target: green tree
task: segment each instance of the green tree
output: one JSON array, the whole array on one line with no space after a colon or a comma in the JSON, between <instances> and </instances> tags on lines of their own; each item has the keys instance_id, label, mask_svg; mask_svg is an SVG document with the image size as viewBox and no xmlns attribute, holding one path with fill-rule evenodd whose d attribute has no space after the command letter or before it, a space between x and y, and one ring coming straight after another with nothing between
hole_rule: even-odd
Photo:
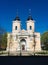
<instances>
[{"instance_id":1,"label":"green tree","mask_svg":"<svg viewBox=\"0 0 48 65\"><path fill-rule=\"evenodd\" d=\"M41 36L41 44L43 45L42 49L48 50L48 32L44 32Z\"/></svg>"},{"instance_id":2,"label":"green tree","mask_svg":"<svg viewBox=\"0 0 48 65\"><path fill-rule=\"evenodd\" d=\"M2 40L2 36L4 35L0 34L0 50L1 48Z\"/></svg>"},{"instance_id":3,"label":"green tree","mask_svg":"<svg viewBox=\"0 0 48 65\"><path fill-rule=\"evenodd\" d=\"M7 46L7 33L5 33L4 35L3 33L2 40L2 44L1 46L4 50Z\"/></svg>"},{"instance_id":4,"label":"green tree","mask_svg":"<svg viewBox=\"0 0 48 65\"><path fill-rule=\"evenodd\" d=\"M4 41L5 37L6 32L4 28L0 27L0 50L2 49L3 43L3 39ZM2 38L4 37L4 39Z\"/></svg>"}]
</instances>

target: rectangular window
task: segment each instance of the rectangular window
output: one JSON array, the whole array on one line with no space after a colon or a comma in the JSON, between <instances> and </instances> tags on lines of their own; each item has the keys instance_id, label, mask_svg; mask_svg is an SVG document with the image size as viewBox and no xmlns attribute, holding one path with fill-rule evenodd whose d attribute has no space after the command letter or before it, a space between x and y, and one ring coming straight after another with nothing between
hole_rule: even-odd
<instances>
[{"instance_id":1,"label":"rectangular window","mask_svg":"<svg viewBox=\"0 0 48 65\"><path fill-rule=\"evenodd\" d=\"M17 26L16 25L15 30L17 30Z\"/></svg>"},{"instance_id":2,"label":"rectangular window","mask_svg":"<svg viewBox=\"0 0 48 65\"><path fill-rule=\"evenodd\" d=\"M30 30L32 30L32 26L30 26Z\"/></svg>"}]
</instances>

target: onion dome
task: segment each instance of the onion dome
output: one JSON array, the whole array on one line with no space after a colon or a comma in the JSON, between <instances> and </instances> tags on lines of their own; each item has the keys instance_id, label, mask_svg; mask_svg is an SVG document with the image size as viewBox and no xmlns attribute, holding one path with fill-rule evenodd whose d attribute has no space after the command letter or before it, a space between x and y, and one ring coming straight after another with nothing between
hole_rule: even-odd
<instances>
[{"instance_id":1,"label":"onion dome","mask_svg":"<svg viewBox=\"0 0 48 65\"><path fill-rule=\"evenodd\" d=\"M15 16L17 17L13 20L16 21L16 20L20 21L20 20L19 16Z\"/></svg>"},{"instance_id":2,"label":"onion dome","mask_svg":"<svg viewBox=\"0 0 48 65\"><path fill-rule=\"evenodd\" d=\"M27 20L30 21L28 20L33 20L32 16L29 16Z\"/></svg>"}]
</instances>

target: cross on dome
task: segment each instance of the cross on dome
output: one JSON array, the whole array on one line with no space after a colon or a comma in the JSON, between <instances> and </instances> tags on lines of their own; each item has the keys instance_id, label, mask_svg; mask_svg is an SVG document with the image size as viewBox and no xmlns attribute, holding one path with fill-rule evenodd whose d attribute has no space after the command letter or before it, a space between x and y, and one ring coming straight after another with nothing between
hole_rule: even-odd
<instances>
[{"instance_id":1,"label":"cross on dome","mask_svg":"<svg viewBox=\"0 0 48 65\"><path fill-rule=\"evenodd\" d=\"M33 20L32 16L31 15L31 9L29 9L29 16L27 20Z\"/></svg>"},{"instance_id":2,"label":"cross on dome","mask_svg":"<svg viewBox=\"0 0 48 65\"><path fill-rule=\"evenodd\" d=\"M20 21L20 19L18 15L18 8L16 14L17 14L15 20L14 18L14 22L16 20Z\"/></svg>"}]
</instances>

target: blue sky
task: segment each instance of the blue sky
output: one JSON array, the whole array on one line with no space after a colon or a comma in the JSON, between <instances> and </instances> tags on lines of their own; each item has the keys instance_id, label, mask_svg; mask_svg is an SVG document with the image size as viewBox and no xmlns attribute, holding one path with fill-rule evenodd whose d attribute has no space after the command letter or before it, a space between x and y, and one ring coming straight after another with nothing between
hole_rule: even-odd
<instances>
[{"instance_id":1,"label":"blue sky","mask_svg":"<svg viewBox=\"0 0 48 65\"><path fill-rule=\"evenodd\" d=\"M24 29L26 29L26 24L25 24L27 19L29 15L29 9L31 9L31 13L32 17L36 22L35 23L35 31L38 32L42 33L46 31L48 31L48 0L0 0L0 27L4 28L7 32L11 32L12 30L12 22L14 18L15 18L17 14L16 13L18 8L18 14L21 20L23 30Z\"/></svg>"}]
</instances>

